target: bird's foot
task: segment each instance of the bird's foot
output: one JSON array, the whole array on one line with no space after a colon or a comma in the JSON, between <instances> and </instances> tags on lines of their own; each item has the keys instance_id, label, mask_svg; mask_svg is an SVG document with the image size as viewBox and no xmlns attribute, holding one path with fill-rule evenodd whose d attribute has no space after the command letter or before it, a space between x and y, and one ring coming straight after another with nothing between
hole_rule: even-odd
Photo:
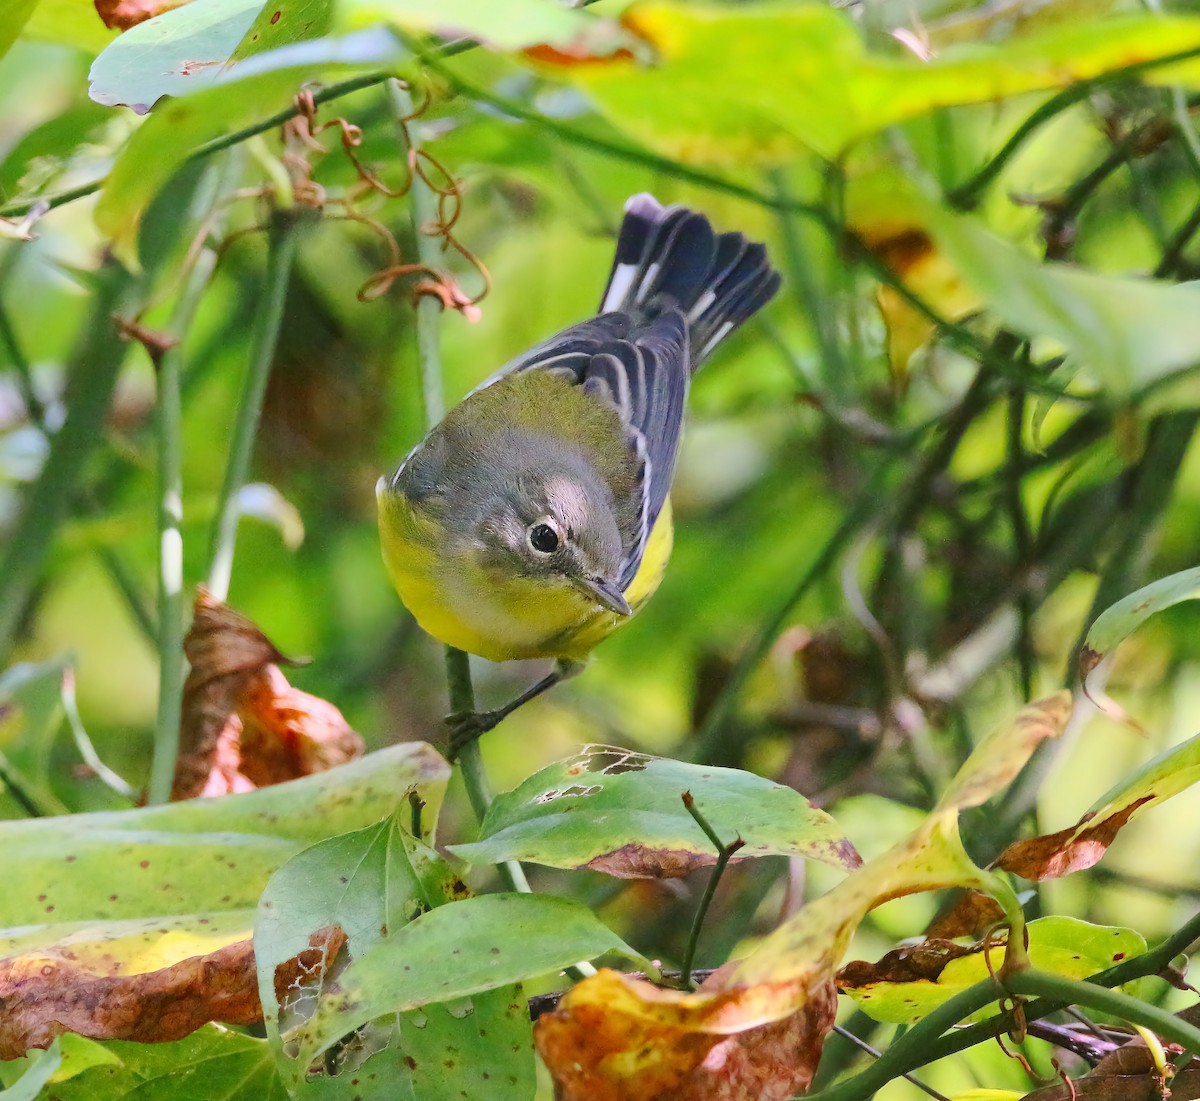
<instances>
[{"instance_id":1,"label":"bird's foot","mask_svg":"<svg viewBox=\"0 0 1200 1101\"><path fill-rule=\"evenodd\" d=\"M446 717L445 722L449 732L448 743L448 759L453 763L465 747L496 726L504 717L505 711L467 711L454 713Z\"/></svg>"}]
</instances>

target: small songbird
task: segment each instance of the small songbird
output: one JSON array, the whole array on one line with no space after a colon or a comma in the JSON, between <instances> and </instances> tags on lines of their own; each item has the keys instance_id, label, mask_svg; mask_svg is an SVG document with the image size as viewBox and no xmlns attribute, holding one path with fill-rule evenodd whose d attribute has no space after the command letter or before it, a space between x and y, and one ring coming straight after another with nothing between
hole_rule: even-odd
<instances>
[{"instance_id":1,"label":"small songbird","mask_svg":"<svg viewBox=\"0 0 1200 1101\"><path fill-rule=\"evenodd\" d=\"M716 233L704 215L639 194L628 201L599 315L564 330L504 366L461 401L377 488L383 558L400 598L427 632L446 644L494 660L556 658L554 671L500 710L450 716L452 750L494 726L519 706L581 668L592 648L630 618L658 588L671 551L672 523L669 499L691 374L724 338L768 302L781 284L763 248L736 232Z\"/></svg>"}]
</instances>

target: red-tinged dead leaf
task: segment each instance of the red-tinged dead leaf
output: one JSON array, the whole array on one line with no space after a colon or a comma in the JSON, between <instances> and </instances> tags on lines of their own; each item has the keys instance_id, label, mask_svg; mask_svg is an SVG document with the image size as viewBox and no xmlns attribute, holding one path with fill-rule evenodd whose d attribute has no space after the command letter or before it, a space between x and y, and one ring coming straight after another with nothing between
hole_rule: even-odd
<instances>
[{"instance_id":1,"label":"red-tinged dead leaf","mask_svg":"<svg viewBox=\"0 0 1200 1101\"><path fill-rule=\"evenodd\" d=\"M997 859L994 865L1031 881L1058 877L1094 866L1103 856L1120 830L1153 796L1147 795L1091 826L1086 824L1094 815L1088 815L1077 825L1050 834L1011 843Z\"/></svg>"},{"instance_id":2,"label":"red-tinged dead leaf","mask_svg":"<svg viewBox=\"0 0 1200 1101\"><path fill-rule=\"evenodd\" d=\"M287 660L250 620L229 608L201 587L196 597L194 620L184 645L191 667L184 689L181 720L181 746L172 795L176 799L247 791L322 771L362 755L363 741L347 724L336 707L290 685L276 664Z\"/></svg>"},{"instance_id":3,"label":"red-tinged dead leaf","mask_svg":"<svg viewBox=\"0 0 1200 1101\"><path fill-rule=\"evenodd\" d=\"M107 28L125 31L155 16L182 6L190 0L94 0L94 5L99 16Z\"/></svg>"},{"instance_id":4,"label":"red-tinged dead leaf","mask_svg":"<svg viewBox=\"0 0 1200 1101\"><path fill-rule=\"evenodd\" d=\"M763 1007L764 991L721 987L728 970L716 973L694 994L664 989L604 969L571 989L555 1010L537 1019L534 1038L562 1101L696 1101L717 1097L734 1101L783 1101L804 1089L812 1079L824 1037L834 1022L837 995L829 982L817 984L799 1010L775 1020Z\"/></svg>"},{"instance_id":5,"label":"red-tinged dead leaf","mask_svg":"<svg viewBox=\"0 0 1200 1101\"><path fill-rule=\"evenodd\" d=\"M960 937L979 937L1003 918L1003 910L991 897L977 890L967 889L956 893L954 902L936 918L926 930L926 937L930 939L952 939Z\"/></svg>"},{"instance_id":6,"label":"red-tinged dead leaf","mask_svg":"<svg viewBox=\"0 0 1200 1101\"><path fill-rule=\"evenodd\" d=\"M49 951L0 961L0 1059L15 1059L31 1049L44 1049L66 1031L99 1040L119 1039L150 1043L176 1041L211 1021L243 1025L261 1023L262 1013L252 941L245 939L154 971L133 975L97 975L83 966ZM293 990L322 977L326 960L334 958L347 939L341 928L330 927L310 936L310 948L277 967L275 977L276 992Z\"/></svg>"}]
</instances>

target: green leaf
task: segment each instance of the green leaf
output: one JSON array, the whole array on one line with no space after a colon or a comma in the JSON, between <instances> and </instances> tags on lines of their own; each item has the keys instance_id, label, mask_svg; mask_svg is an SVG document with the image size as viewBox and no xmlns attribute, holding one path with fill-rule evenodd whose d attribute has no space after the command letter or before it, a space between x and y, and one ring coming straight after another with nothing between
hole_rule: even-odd
<instances>
[{"instance_id":1,"label":"green leaf","mask_svg":"<svg viewBox=\"0 0 1200 1101\"><path fill-rule=\"evenodd\" d=\"M337 974L337 993L323 999L297 1036L297 1058L306 1066L347 1034L381 1015L444 1005L451 1014L461 1011L453 1003L489 991L503 991L527 979L554 974L576 961L614 952L635 960L641 958L579 902L570 899L528 894L494 894L437 907L392 933L361 960L353 961Z\"/></svg>"},{"instance_id":2,"label":"green leaf","mask_svg":"<svg viewBox=\"0 0 1200 1101\"><path fill-rule=\"evenodd\" d=\"M5 55L22 32L38 4L38 0L8 0L3 11L3 18L0 22L0 59Z\"/></svg>"},{"instance_id":3,"label":"green leaf","mask_svg":"<svg viewBox=\"0 0 1200 1101\"><path fill-rule=\"evenodd\" d=\"M494 863L515 858L562 868L586 867L624 878L682 875L696 867L716 863L715 847L684 807L681 796L690 791L699 810L726 843L740 835L746 843L737 856L800 855L846 868L858 866L858 854L832 818L792 789L739 770L695 765L595 744L536 773L514 790L499 796L487 811L477 843L450 846L453 853L474 863Z\"/></svg>"},{"instance_id":4,"label":"green leaf","mask_svg":"<svg viewBox=\"0 0 1200 1101\"><path fill-rule=\"evenodd\" d=\"M258 14L232 53L232 59L239 60L265 51L324 36L331 29L333 6L330 0L269 0L264 4L260 1Z\"/></svg>"},{"instance_id":5,"label":"green leaf","mask_svg":"<svg viewBox=\"0 0 1200 1101\"><path fill-rule=\"evenodd\" d=\"M1054 878L1094 866L1104 855L1121 829L1131 820L1180 793L1200 781L1200 734L1165 751L1104 794L1074 825L1051 834L1014 841L996 858L995 865L1031 880Z\"/></svg>"},{"instance_id":6,"label":"green leaf","mask_svg":"<svg viewBox=\"0 0 1200 1101\"><path fill-rule=\"evenodd\" d=\"M89 95L99 104L128 106L143 114L163 95L185 96L215 82L259 12L264 0L194 0L132 27L104 49L94 61L89 74Z\"/></svg>"},{"instance_id":7,"label":"green leaf","mask_svg":"<svg viewBox=\"0 0 1200 1101\"><path fill-rule=\"evenodd\" d=\"M28 37L40 39L71 47L95 55L118 36L117 30L106 28L98 16L93 4L83 4L75 0L39 0L34 11L25 28L25 33Z\"/></svg>"},{"instance_id":8,"label":"green leaf","mask_svg":"<svg viewBox=\"0 0 1200 1101\"><path fill-rule=\"evenodd\" d=\"M729 164L779 162L807 149L833 161L852 143L883 128L949 105L988 102L1020 93L1057 88L1138 62L1200 48L1200 19L1139 15L1077 21L995 45L971 44L946 48L931 60L868 53L852 17L825 4L714 5L677 0L653 0L626 11L624 22L657 51L654 64L639 66L626 62L564 68L555 74L584 88L609 118L648 145L678 159ZM830 105L830 89L837 89L836 109Z\"/></svg>"},{"instance_id":9,"label":"green leaf","mask_svg":"<svg viewBox=\"0 0 1200 1101\"><path fill-rule=\"evenodd\" d=\"M122 1097L132 1101L286 1101L288 1093L276 1070L268 1042L210 1024L179 1041L157 1044L112 1041L95 1045L116 1062L94 1066L65 1081L55 1083L54 1094L56 1101L116 1101Z\"/></svg>"},{"instance_id":10,"label":"green leaf","mask_svg":"<svg viewBox=\"0 0 1200 1101\"><path fill-rule=\"evenodd\" d=\"M506 1097L533 1097L534 1087L531 1028L521 987L511 982L450 1005L433 1005L397 1015L395 1006L384 1006L330 1039L342 1041L320 1065L324 1074L310 1070L319 1051L308 1042L312 1021L330 1006L341 1007L348 974L375 973L386 945L416 917L467 892L443 858L400 828L399 815L359 832L330 839L299 854L271 878L260 903L254 942L265 1021L282 1072L301 1098L343 1097L347 1074L353 1070L363 1100L402 1097L432 1101L487 1094L504 1087ZM319 977L293 989L281 1008L275 994L276 966L310 948L312 934L336 926L348 937L339 955L325 960ZM443 956L409 956L403 968L443 975L458 972L449 952Z\"/></svg>"},{"instance_id":11,"label":"green leaf","mask_svg":"<svg viewBox=\"0 0 1200 1101\"><path fill-rule=\"evenodd\" d=\"M8 668L0 676L0 766L45 813L62 813L66 808L54 793L50 783L51 752L63 718L62 689L65 658L38 664L19 663Z\"/></svg>"},{"instance_id":12,"label":"green leaf","mask_svg":"<svg viewBox=\"0 0 1200 1101\"><path fill-rule=\"evenodd\" d=\"M986 231L972 218L955 216L930 201L926 209L936 241L1003 324L1026 337L1050 337L1064 346L1070 360L1091 370L1102 385L1115 397L1125 397L1175 372L1194 366L1200 339L1200 282L1173 284L1151 280L1101 275L1064 264L1041 262Z\"/></svg>"},{"instance_id":13,"label":"green leaf","mask_svg":"<svg viewBox=\"0 0 1200 1101\"><path fill-rule=\"evenodd\" d=\"M0 926L118 919L254 907L269 876L301 848L330 834L361 826L391 813L407 788L414 785L428 805L423 819L432 830L449 770L442 758L425 743L409 743L388 748L328 772L249 793L132 810L0 823L0 844L8 861L5 889L0 895Z\"/></svg>"},{"instance_id":14,"label":"green leaf","mask_svg":"<svg viewBox=\"0 0 1200 1101\"><path fill-rule=\"evenodd\" d=\"M1147 950L1144 936L1130 929L1095 925L1074 918L1054 916L1033 920L1028 925L1030 962L1037 969L1071 978L1082 979ZM839 976L839 986L873 1019L886 1023L907 1024L915 1023L953 996L988 977L989 971L981 946L977 946L973 952L948 960L936 978L919 978L906 981L889 981L881 976L865 981L848 981L845 969ZM1002 953L996 952L992 967L998 966ZM865 965L853 965L866 971Z\"/></svg>"},{"instance_id":15,"label":"green leaf","mask_svg":"<svg viewBox=\"0 0 1200 1101\"><path fill-rule=\"evenodd\" d=\"M1101 613L1088 630L1081 662L1091 668L1152 616L1176 604L1200 597L1200 567L1194 567L1156 580L1121 599Z\"/></svg>"},{"instance_id":16,"label":"green leaf","mask_svg":"<svg viewBox=\"0 0 1200 1101\"><path fill-rule=\"evenodd\" d=\"M47 1050L30 1059L28 1069L14 1082L4 1089L5 1101L34 1101L42 1095L42 1090L61 1065L62 1059L60 1042L56 1039Z\"/></svg>"},{"instance_id":17,"label":"green leaf","mask_svg":"<svg viewBox=\"0 0 1200 1101\"><path fill-rule=\"evenodd\" d=\"M550 0L441 0L435 5L423 0L344 0L338 5L339 17L349 26L361 26L385 20L407 29L431 32L445 38L467 37L479 40L498 50L514 51L537 45L549 45L577 57L605 56L619 50L637 47L637 41L613 21L579 8L565 6Z\"/></svg>"},{"instance_id":18,"label":"green leaf","mask_svg":"<svg viewBox=\"0 0 1200 1101\"><path fill-rule=\"evenodd\" d=\"M96 223L101 232L112 239L114 253L130 268L137 268L137 234L140 221L153 198L181 164L211 140L246 128L289 107L299 86L329 70L375 68L396 63L402 52L390 35L379 33L303 42L251 57L223 70L218 80L198 92L160 105L130 139L106 179L95 209Z\"/></svg>"}]
</instances>

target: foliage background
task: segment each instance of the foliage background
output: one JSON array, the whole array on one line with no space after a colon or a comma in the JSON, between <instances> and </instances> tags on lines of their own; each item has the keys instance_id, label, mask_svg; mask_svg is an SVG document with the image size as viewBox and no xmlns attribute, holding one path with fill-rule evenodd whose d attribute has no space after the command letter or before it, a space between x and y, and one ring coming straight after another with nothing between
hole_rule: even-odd
<instances>
[{"instance_id":1,"label":"foliage background","mask_svg":"<svg viewBox=\"0 0 1200 1101\"><path fill-rule=\"evenodd\" d=\"M783 621L707 752L710 759L783 779L832 811L866 856L910 829L975 739L1024 699L1071 681L1079 636L1096 612L1145 582L1194 564L1200 514L1194 385L1120 393L1088 365L1035 431L1048 371L1031 367L1021 338L995 337L1013 290L939 331L910 361L890 344L877 297L881 282L906 274L938 312L957 319L970 297L953 268L906 267L905 240L945 261L894 179L933 179L944 194L963 184L1049 96L1045 91L918 113L828 161L788 141L784 155L748 158L736 142L678 156L664 133L687 127L759 70L799 65L797 48L781 34L778 56L744 55L735 36L707 102L646 101L649 133L630 134L596 108L609 102L573 69L543 71L507 50L476 49L452 60L453 73L482 95L454 95L444 76L426 74L434 101L412 132L464 188L457 236L486 266L493 282L476 325L453 313L443 320L445 393L452 402L508 357L595 309L623 199L641 190L704 209L716 224L765 240L789 282L764 319L735 338L697 380L676 492L677 544L666 584L636 622L604 645L586 674L527 708L484 741L484 760L500 789L590 740L687 757L721 687L764 623ZM253 475L287 501L241 523L229 599L289 654L313 656L294 682L338 705L371 747L439 736L445 698L442 649L421 634L390 591L379 560L372 487L423 434L412 310L403 283L373 302L354 293L389 262L379 234L329 208L302 232L254 453ZM129 344L103 435L75 481L58 487L66 513L38 567L8 662L70 661L76 671L80 714L102 758L138 788L148 780L158 672L152 620L157 552L153 370L142 348ZM1150 274L1178 240L1170 278L1195 279L1200 252L1181 234L1200 210L1200 163L1184 77L1176 85L1103 84L1029 136L973 215L1032 259L1049 251L1107 275ZM278 178L280 141L271 133L182 166L146 211L139 239L149 326L166 326L205 187L242 197L222 206L221 261L183 340L184 578L201 581L265 263L263 188ZM27 363L51 428L62 418L63 394L108 318L89 318L90 277L107 242L85 197L38 218L33 241L4 240L0 264L5 372L0 378L0 531L13 541L46 447L21 396L19 363ZM88 65L111 38L87 9L43 2L0 68L0 201L20 203L106 174L139 123L131 112L87 100ZM1018 831L1064 827L1139 762L1194 733L1200 685L1193 606L1161 615L1122 649L1108 688L1147 730L1143 738L1102 715L1026 784L1011 813L981 812L963 823L969 849L986 857ZM1137 929L1153 942L1194 912L1200 888L1200 798L1194 790L1128 828L1096 872L1043 885L1035 907ZM889 30L998 45L1042 40L1143 11L1138 4L1079 5L1060 0L1026 21L955 5L866 4L849 15L878 55L903 57ZM534 871L536 887L582 895L631 944L650 955L676 960L702 879L618 886L600 877ZM704 938L704 963L716 965L831 875L772 859L736 868L724 881ZM55 723L34 730L26 715L0 719L0 750L32 767L53 811L122 806L111 790L79 771L76 745ZM320 109L364 128L360 157L393 183L404 177L394 105L373 86ZM937 902L926 895L886 905L865 924L854 954L870 959L925 925ZM978 1051L930 1074L940 1089L1024 1084L1020 1070ZM939 700L919 697L921 676L966 641L979 647L980 669ZM480 702L497 705L541 673L537 666L474 666ZM313 178L334 197L358 180L330 130ZM415 256L408 200L369 197L362 205ZM824 223L735 195L702 174L822 210ZM797 602L791 592L837 532L844 550ZM441 832L458 840L473 829L465 799L453 792ZM982 629L999 609L1019 615L1016 635L996 646ZM979 375L963 334L1006 363ZM853 89L829 86L818 109L836 117ZM477 272L451 253L446 260L469 294L479 287ZM963 431L953 452L923 468L953 423ZM521 105L534 120L513 120L486 101L494 95ZM0 789L0 815L19 818L28 808ZM877 259L836 236L847 221ZM639 162L619 153L640 138L653 150ZM915 495L903 525L890 509L908 491ZM300 520L305 538L291 547L280 531ZM1043 338L1031 358L1043 365L1057 350ZM362 4L359 19L389 12Z\"/></svg>"}]
</instances>

